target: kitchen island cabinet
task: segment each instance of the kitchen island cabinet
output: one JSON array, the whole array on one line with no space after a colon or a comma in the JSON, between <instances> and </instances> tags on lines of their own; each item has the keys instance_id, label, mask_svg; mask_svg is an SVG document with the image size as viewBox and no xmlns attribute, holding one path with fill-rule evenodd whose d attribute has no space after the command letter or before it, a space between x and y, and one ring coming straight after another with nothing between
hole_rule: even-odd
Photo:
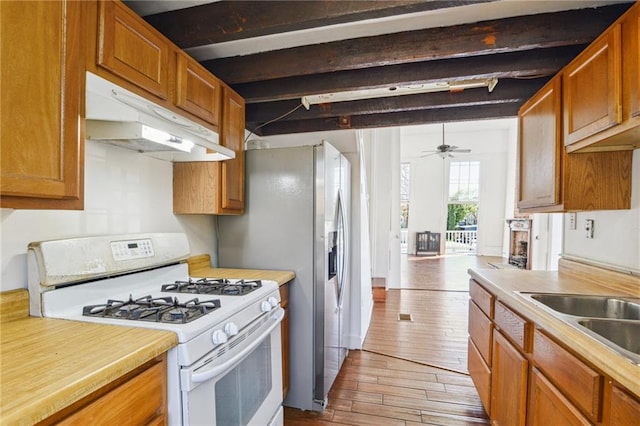
<instances>
[{"instance_id":1,"label":"kitchen island cabinet","mask_svg":"<svg viewBox=\"0 0 640 426\"><path fill-rule=\"evenodd\" d=\"M133 327L106 325L28 316L28 293L25 289L0 293L0 340L0 357L2 361L0 420L4 424L49 424L53 423L96 424L96 418L107 420L111 415L122 413L122 409L135 405L136 409L126 413L127 419L138 420L142 423L162 422L166 411L166 352L177 344L177 336L171 332ZM140 395L126 393L133 387Z\"/></svg>"},{"instance_id":2,"label":"kitchen island cabinet","mask_svg":"<svg viewBox=\"0 0 640 426\"><path fill-rule=\"evenodd\" d=\"M84 18L86 7L85 2L69 1L31 1L27 2L0 2L0 55L2 59L1 88L1 147L0 204L4 208L53 209L82 209L84 193L84 128L82 118L84 111L84 43L87 38Z\"/></svg>"},{"instance_id":3,"label":"kitchen island cabinet","mask_svg":"<svg viewBox=\"0 0 640 426\"><path fill-rule=\"evenodd\" d=\"M640 278L561 259L559 272L507 270L469 270L471 277L470 285L471 307L479 306L477 294L484 295L484 299L494 301L493 328L493 346L491 360L485 365L488 371L476 368L478 355L469 350L469 372L481 396L487 393L486 389L478 384L486 383L486 377L491 376L491 403L489 407L483 402L495 424L568 424L575 425L598 424L637 424L640 402L640 372L637 366L551 312L536 305L525 294L529 292L636 296ZM473 329L470 323L470 338L477 339L471 333ZM470 309L470 321L475 318Z\"/></svg>"}]
</instances>

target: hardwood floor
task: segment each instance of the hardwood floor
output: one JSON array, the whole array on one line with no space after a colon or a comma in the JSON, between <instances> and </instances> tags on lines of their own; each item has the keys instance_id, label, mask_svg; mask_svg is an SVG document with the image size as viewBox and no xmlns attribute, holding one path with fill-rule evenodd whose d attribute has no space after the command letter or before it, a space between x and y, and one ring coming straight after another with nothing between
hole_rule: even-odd
<instances>
[{"instance_id":1,"label":"hardwood floor","mask_svg":"<svg viewBox=\"0 0 640 426\"><path fill-rule=\"evenodd\" d=\"M375 303L371 324L362 351L351 350L329 394L329 405L323 413L305 412L285 407L285 425L397 425L414 426L420 424L443 425L467 425L488 424L488 419L466 369L467 343L468 285L467 268L487 267L489 262L501 262L501 258L461 256L418 257L409 255L403 257L402 274L402 289L387 291L385 303ZM411 314L411 320L398 320L398 314Z\"/></svg>"}]
</instances>

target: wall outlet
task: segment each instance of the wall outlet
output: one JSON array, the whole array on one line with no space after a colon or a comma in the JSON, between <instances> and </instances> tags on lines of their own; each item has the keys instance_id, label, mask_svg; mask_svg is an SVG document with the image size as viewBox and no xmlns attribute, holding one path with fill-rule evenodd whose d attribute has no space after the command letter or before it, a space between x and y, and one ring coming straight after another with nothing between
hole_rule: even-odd
<instances>
[{"instance_id":1,"label":"wall outlet","mask_svg":"<svg viewBox=\"0 0 640 426\"><path fill-rule=\"evenodd\" d=\"M577 214L575 213L568 213L568 229L571 230L576 230Z\"/></svg>"},{"instance_id":2,"label":"wall outlet","mask_svg":"<svg viewBox=\"0 0 640 426\"><path fill-rule=\"evenodd\" d=\"M594 237L594 220L592 219L587 219L585 220L585 224L586 238L589 239L593 239Z\"/></svg>"}]
</instances>

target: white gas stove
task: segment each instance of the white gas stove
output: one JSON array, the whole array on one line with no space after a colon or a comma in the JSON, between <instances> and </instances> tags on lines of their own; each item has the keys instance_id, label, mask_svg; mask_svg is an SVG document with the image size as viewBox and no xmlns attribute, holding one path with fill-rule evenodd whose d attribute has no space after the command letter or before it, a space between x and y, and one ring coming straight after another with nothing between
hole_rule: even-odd
<instances>
[{"instance_id":1,"label":"white gas stove","mask_svg":"<svg viewBox=\"0 0 640 426\"><path fill-rule=\"evenodd\" d=\"M263 280L231 280L212 277L203 279L189 277L186 260L189 255L188 242L184 234L134 234L91 237L31 243L28 249L30 307L31 315L108 324L169 330L177 333L179 345L169 352L168 387L169 423L191 425L240 424L282 424L281 348L280 323L283 316L277 282ZM245 401L254 401L252 410L247 408ZM231 394L235 405L228 402Z\"/></svg>"}]
</instances>

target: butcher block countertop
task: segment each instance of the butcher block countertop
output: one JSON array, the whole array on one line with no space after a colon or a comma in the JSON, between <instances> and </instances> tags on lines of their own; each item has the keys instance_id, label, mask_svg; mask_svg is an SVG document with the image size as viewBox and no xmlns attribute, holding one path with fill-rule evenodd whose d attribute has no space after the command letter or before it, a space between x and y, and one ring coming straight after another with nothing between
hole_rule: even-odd
<instances>
[{"instance_id":1,"label":"butcher block countertop","mask_svg":"<svg viewBox=\"0 0 640 426\"><path fill-rule=\"evenodd\" d=\"M529 292L608 295L640 297L640 277L616 272L607 271L587 265L562 259L560 263L560 270L556 272L548 271L503 270L485 269L470 269L468 274L500 300L560 342L569 347L594 366L640 397L640 367L579 330L546 309L541 308L519 292Z\"/></svg>"},{"instance_id":2,"label":"butcher block countertop","mask_svg":"<svg viewBox=\"0 0 640 426\"><path fill-rule=\"evenodd\" d=\"M188 259L189 269L189 275L195 277L223 278L234 279L259 279L276 281L280 285L287 283L295 278L295 273L291 271L269 270L244 269L222 268L215 268L211 266L210 256L206 254L191 257Z\"/></svg>"},{"instance_id":3,"label":"butcher block countertop","mask_svg":"<svg viewBox=\"0 0 640 426\"><path fill-rule=\"evenodd\" d=\"M177 336L172 332L111 325L104 325L73 321L32 317L28 316L28 290L13 290L0 294L0 425L30 425L46 418L97 390L177 345Z\"/></svg>"}]
</instances>

